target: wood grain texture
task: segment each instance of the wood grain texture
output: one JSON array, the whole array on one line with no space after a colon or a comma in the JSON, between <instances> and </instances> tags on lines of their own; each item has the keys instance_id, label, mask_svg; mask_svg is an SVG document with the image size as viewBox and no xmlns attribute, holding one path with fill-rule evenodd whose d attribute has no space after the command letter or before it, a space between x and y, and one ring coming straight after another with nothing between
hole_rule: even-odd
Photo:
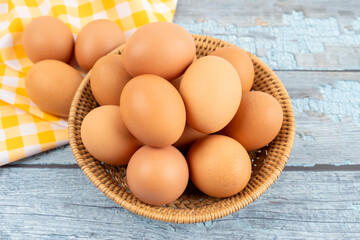
<instances>
[{"instance_id":1,"label":"wood grain texture","mask_svg":"<svg viewBox=\"0 0 360 240\"><path fill-rule=\"evenodd\" d=\"M327 18L331 17L339 19L341 29L350 28L352 23L359 15L360 2L356 0L341 1L337 0L319 0L315 1L309 0L259 0L255 1L241 0L233 0L225 3L217 0L198 1L186 0L178 1L174 22L179 22L196 20L201 21L210 17L221 20L222 23L229 24L237 24L242 26L257 25L261 23L258 19L261 18L263 23L270 25L280 25L284 13L290 13L293 11L304 12L305 16L313 18Z\"/></svg>"},{"instance_id":2,"label":"wood grain texture","mask_svg":"<svg viewBox=\"0 0 360 240\"><path fill-rule=\"evenodd\" d=\"M133 214L115 204L97 189L92 184L79 169L27 168L17 168L3 167L0 172L0 222L5 224L0 224L0 239L59 239L63 238L72 239L210 239L305 239L337 239L341 238L354 239L360 238L360 172L284 172L275 184L256 201L244 209L227 217L211 222L185 225L164 223L151 220Z\"/></svg>"},{"instance_id":3,"label":"wood grain texture","mask_svg":"<svg viewBox=\"0 0 360 240\"><path fill-rule=\"evenodd\" d=\"M77 166L69 145L16 162L0 169L0 239L282 239L360 239L360 164L358 143L360 143L360 1L319 0L315 1L261 0L201 1L179 0L174 20L192 32L209 35L226 40L247 49L261 58L274 69L288 91L293 103L297 127L295 143L287 167L275 184L258 199L247 207L227 217L207 223L182 225L154 221L133 214L117 205L96 189Z\"/></svg>"},{"instance_id":4,"label":"wood grain texture","mask_svg":"<svg viewBox=\"0 0 360 240\"><path fill-rule=\"evenodd\" d=\"M301 72L294 71L290 72L277 72L277 74L287 88L292 100L296 122L296 137L292 153L289 161L288 166L312 166L318 164L350 165L360 164L360 148L355 144L360 142L360 76L360 72Z\"/></svg>"},{"instance_id":5,"label":"wood grain texture","mask_svg":"<svg viewBox=\"0 0 360 240\"><path fill-rule=\"evenodd\" d=\"M248 50L259 57L273 69L326 70L360 70L360 22L358 10L360 2L356 0L344 2L323 0L314 2L310 1L282 1L278 0L244 1L232 1L226 3L214 0L205 2L185 0L180 2L175 15L175 22L184 27L192 33L208 35L228 41Z\"/></svg>"},{"instance_id":6,"label":"wood grain texture","mask_svg":"<svg viewBox=\"0 0 360 240\"><path fill-rule=\"evenodd\" d=\"M10 164L13 165L35 165L33 164L40 165L66 165L77 164L77 163L71 151L71 149L69 145L65 145L67 146L62 146L42 153L22 159L13 163Z\"/></svg>"}]
</instances>

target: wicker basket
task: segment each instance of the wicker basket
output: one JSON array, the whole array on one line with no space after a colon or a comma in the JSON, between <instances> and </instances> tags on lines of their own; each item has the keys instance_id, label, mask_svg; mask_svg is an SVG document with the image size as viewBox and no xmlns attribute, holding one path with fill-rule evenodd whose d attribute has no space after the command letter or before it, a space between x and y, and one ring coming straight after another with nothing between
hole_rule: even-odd
<instances>
[{"instance_id":1,"label":"wicker basket","mask_svg":"<svg viewBox=\"0 0 360 240\"><path fill-rule=\"evenodd\" d=\"M125 209L142 216L161 221L181 223L191 223L208 221L223 217L235 212L251 203L267 190L277 179L287 162L292 148L295 132L295 124L293 111L290 99L285 88L273 71L254 55L249 54L254 64L255 78L253 89L269 93L279 101L283 109L284 117L281 130L276 139L263 149L250 153L253 170L250 181L243 191L233 196L222 199L209 197L200 192L190 183L182 196L172 203L161 206L152 206L139 201L128 189L126 178L126 167L111 166L100 162L94 159L85 148L82 142L80 134L81 123L86 114L98 105L93 96L90 86L90 71L86 76L79 87L72 103L69 120L69 126L70 146L78 164L89 180L107 196ZM210 37L198 35L193 35L196 43L198 57L204 56L218 48L233 45L224 41ZM115 50L110 54L121 54L123 46Z\"/></svg>"}]
</instances>

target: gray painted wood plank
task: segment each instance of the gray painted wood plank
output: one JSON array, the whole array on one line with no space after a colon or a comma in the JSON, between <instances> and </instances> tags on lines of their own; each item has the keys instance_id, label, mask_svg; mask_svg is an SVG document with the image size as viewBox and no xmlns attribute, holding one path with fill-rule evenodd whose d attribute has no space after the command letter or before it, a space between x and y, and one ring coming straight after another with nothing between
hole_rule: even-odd
<instances>
[{"instance_id":1,"label":"gray painted wood plank","mask_svg":"<svg viewBox=\"0 0 360 240\"><path fill-rule=\"evenodd\" d=\"M0 171L0 220L0 238L7 239L113 239L241 239L355 239L360 237L360 172L283 172L277 182L257 200L244 209L224 218L210 222L185 225L165 223L147 219L131 213L115 204L98 190L92 184L79 169L27 168L20 168L2 167Z\"/></svg>"},{"instance_id":2,"label":"gray painted wood plank","mask_svg":"<svg viewBox=\"0 0 360 240\"><path fill-rule=\"evenodd\" d=\"M284 171L276 183L263 195L248 207L225 218L200 224L181 225L158 222L135 215L117 205L96 189L77 167L68 145L18 162L0 169L0 239L210 239L360 239L360 171L317 171L318 167L308 171ZM174 20L192 32L214 36L234 43L258 55L274 69L295 71L278 71L277 73L287 88L294 104L297 128L295 144L288 166L312 166L316 164L359 166L359 150L356 143L360 142L360 101L359 97L360 79L360 2L355 0L340 2L336 0L302 1L263 0L257 1L232 0L225 3L220 1L200 1L180 0ZM340 70L345 72L331 72L327 70ZM318 70L305 72L293 70Z\"/></svg>"},{"instance_id":3,"label":"gray painted wood plank","mask_svg":"<svg viewBox=\"0 0 360 240\"><path fill-rule=\"evenodd\" d=\"M297 1L264 0L256 1L234 0L225 2L212 0L207 2L186 0L179 2L175 16L175 22L181 25L193 33L213 36L233 43L253 53L258 56L274 69L300 69L347 70L351 69L360 70L360 15L358 11L360 7L360 2L355 0L342 2L336 0L306 1Z\"/></svg>"},{"instance_id":4,"label":"gray painted wood plank","mask_svg":"<svg viewBox=\"0 0 360 240\"><path fill-rule=\"evenodd\" d=\"M360 150L356 143L360 142L360 72L323 72L283 71L276 71L277 74L284 84L288 91L293 102L296 120L297 129L295 142L288 166L312 166L316 164L351 165L360 164ZM69 145L19 161L13 164L77 164L72 154Z\"/></svg>"},{"instance_id":5,"label":"gray painted wood plank","mask_svg":"<svg viewBox=\"0 0 360 240\"><path fill-rule=\"evenodd\" d=\"M224 2L213 0L202 1L180 0L177 5L174 21L180 21L202 20L211 17L219 19L224 23L236 23L243 26L266 24L269 25L280 25L284 13L290 13L293 11L304 12L305 16L313 18L326 18L333 17L339 19L341 25L341 29L350 28L353 19L359 17L360 2L356 0L341 1L337 0L319 0L315 1L307 0L294 0L290 1L278 0L259 0L255 1L237 0L231 0ZM263 21L258 21L260 17Z\"/></svg>"},{"instance_id":6,"label":"gray painted wood plank","mask_svg":"<svg viewBox=\"0 0 360 240\"><path fill-rule=\"evenodd\" d=\"M40 165L68 165L77 164L77 163L72 153L71 149L69 145L66 145L38 154L19 160L15 162L11 163L11 165L35 165L33 164Z\"/></svg>"},{"instance_id":7,"label":"gray painted wood plank","mask_svg":"<svg viewBox=\"0 0 360 240\"><path fill-rule=\"evenodd\" d=\"M277 74L287 88L293 103L296 125L296 136L292 154L289 161L289 166L311 166L315 164L354 165L360 163L358 156L360 155L360 150L356 143L360 143L360 72L277 72Z\"/></svg>"}]
</instances>

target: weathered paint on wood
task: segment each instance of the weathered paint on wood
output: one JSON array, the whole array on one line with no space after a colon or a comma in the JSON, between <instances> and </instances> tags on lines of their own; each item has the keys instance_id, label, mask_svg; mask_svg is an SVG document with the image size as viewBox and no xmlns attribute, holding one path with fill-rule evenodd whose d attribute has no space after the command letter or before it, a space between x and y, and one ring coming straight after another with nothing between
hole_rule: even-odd
<instances>
[{"instance_id":1,"label":"weathered paint on wood","mask_svg":"<svg viewBox=\"0 0 360 240\"><path fill-rule=\"evenodd\" d=\"M312 166L316 164L351 165L360 164L359 156L360 154L360 149L357 144L360 140L360 72L277 72L277 74L284 84L288 91L292 100L296 122L296 137L292 153L288 166Z\"/></svg>"},{"instance_id":2,"label":"weathered paint on wood","mask_svg":"<svg viewBox=\"0 0 360 240\"><path fill-rule=\"evenodd\" d=\"M206 2L189 0L184 2L180 1L175 21L193 33L213 36L233 43L257 55L273 69L324 70L360 70L360 21L358 12L360 1L341 2L337 1L318 1L314 2L300 1L234 1L229 2L215 1ZM315 15L319 12L320 18Z\"/></svg>"},{"instance_id":3,"label":"weathered paint on wood","mask_svg":"<svg viewBox=\"0 0 360 240\"><path fill-rule=\"evenodd\" d=\"M255 1L235 0L224 2L216 0L199 1L187 0L178 1L174 22L185 22L194 20L199 21L210 18L218 19L225 24L237 24L241 26L260 25L281 25L282 18L284 13L291 13L292 11L303 12L306 17L323 19L332 17L338 19L341 30L351 29L352 24L359 16L360 2L356 0L341 1L337 0L319 0L315 1L307 0L259 0ZM354 30L360 30L360 26Z\"/></svg>"},{"instance_id":4,"label":"weathered paint on wood","mask_svg":"<svg viewBox=\"0 0 360 240\"><path fill-rule=\"evenodd\" d=\"M294 106L297 128L295 143L288 166L274 185L257 200L244 209L225 218L200 224L181 225L158 222L135 215L117 205L96 189L77 166L69 146L62 147L0 168L0 239L281 239L360 239L360 165L358 144L360 140L360 94L360 1L355 0L343 1L334 0L304 1L263 0L255 1L236 0L227 2L214 0L204 1L180 0L174 20L192 32L214 36L236 44L258 55L274 69L282 70L276 72L289 92Z\"/></svg>"},{"instance_id":5,"label":"weathered paint on wood","mask_svg":"<svg viewBox=\"0 0 360 240\"><path fill-rule=\"evenodd\" d=\"M3 167L0 171L0 219L0 238L29 239L58 239L62 238L77 239L207 239L301 239L306 237L310 239L338 239L342 238L353 239L360 238L360 172L283 172L275 184L256 201L244 209L227 217L215 221L198 224L183 225L158 222L135 215L120 207L110 200L97 189L92 184L79 169L23 168Z\"/></svg>"}]
</instances>

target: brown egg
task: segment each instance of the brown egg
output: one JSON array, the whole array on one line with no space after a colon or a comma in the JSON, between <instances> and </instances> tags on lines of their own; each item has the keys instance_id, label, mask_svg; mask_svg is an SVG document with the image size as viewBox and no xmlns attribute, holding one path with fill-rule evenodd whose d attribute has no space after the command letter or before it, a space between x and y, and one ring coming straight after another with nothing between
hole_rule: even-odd
<instances>
[{"instance_id":1,"label":"brown egg","mask_svg":"<svg viewBox=\"0 0 360 240\"><path fill-rule=\"evenodd\" d=\"M200 132L208 134L218 131L227 125L231 120L235 114L239 106L242 92L239 77L235 69L229 62L222 58L214 56L206 56L195 61L186 71L181 81L179 91L184 101L186 108L187 122L191 127Z\"/></svg>"},{"instance_id":2,"label":"brown egg","mask_svg":"<svg viewBox=\"0 0 360 240\"><path fill-rule=\"evenodd\" d=\"M252 62L247 52L239 47L223 47L225 48L220 48L211 53L211 55L216 56L222 57L223 58L230 62L235 68L239 75L242 86L242 90L243 92L247 92L251 90L254 80L254 67Z\"/></svg>"},{"instance_id":3,"label":"brown egg","mask_svg":"<svg viewBox=\"0 0 360 240\"><path fill-rule=\"evenodd\" d=\"M56 18L49 16L42 16L34 19L27 25L24 31L22 41L24 50L28 58L34 63L42 60L49 59L53 59L58 60L64 62L69 62L72 56L73 51L74 41L73 36L70 29L60 20Z\"/></svg>"},{"instance_id":4,"label":"brown egg","mask_svg":"<svg viewBox=\"0 0 360 240\"><path fill-rule=\"evenodd\" d=\"M111 165L124 165L128 163L132 155L141 145L137 139L129 132L121 120L120 113L120 106L108 105L106 106L102 106L94 109L87 114L84 119L81 126L81 138L87 150L98 160Z\"/></svg>"},{"instance_id":5,"label":"brown egg","mask_svg":"<svg viewBox=\"0 0 360 240\"><path fill-rule=\"evenodd\" d=\"M197 188L209 196L222 198L231 196L241 191L247 184L251 175L251 161L247 152L237 141L229 137L221 135L211 135L201 139L194 143L188 152L187 156L190 172L190 178L191 180Z\"/></svg>"},{"instance_id":6,"label":"brown egg","mask_svg":"<svg viewBox=\"0 0 360 240\"><path fill-rule=\"evenodd\" d=\"M128 40L123 52L125 69L133 76L137 76L143 74L152 74L160 76L168 80L172 80L180 76L191 63L193 61L196 51L195 44L192 35L183 28L173 23L163 22L154 22L146 25L138 29Z\"/></svg>"},{"instance_id":7,"label":"brown egg","mask_svg":"<svg viewBox=\"0 0 360 240\"><path fill-rule=\"evenodd\" d=\"M182 75L173 80L170 81L173 86L174 86L178 91L180 87L180 83L182 79L183 75L182 73ZM197 59L197 57L195 56L192 63L194 63Z\"/></svg>"},{"instance_id":8,"label":"brown egg","mask_svg":"<svg viewBox=\"0 0 360 240\"><path fill-rule=\"evenodd\" d=\"M27 72L25 80L25 88L27 93L30 98L41 110L62 117L68 117L72 100L78 87L82 81L82 77L79 72L72 67L58 60L43 60L38 62Z\"/></svg>"},{"instance_id":9,"label":"brown egg","mask_svg":"<svg viewBox=\"0 0 360 240\"><path fill-rule=\"evenodd\" d=\"M120 98L121 116L125 124L133 135L142 142L153 147L164 147L175 143L180 137L184 129L186 120L186 113L184 104L180 95L174 86L166 80L158 76L149 74L138 76L129 81L124 88Z\"/></svg>"},{"instance_id":10,"label":"brown egg","mask_svg":"<svg viewBox=\"0 0 360 240\"><path fill-rule=\"evenodd\" d=\"M245 147L247 151L258 149L267 145L275 138L281 129L283 118L283 112L280 103L272 96L266 93L257 91L243 93L242 101L234 119L220 132L235 139Z\"/></svg>"},{"instance_id":11,"label":"brown egg","mask_svg":"<svg viewBox=\"0 0 360 240\"><path fill-rule=\"evenodd\" d=\"M184 131L181 136L177 142L173 144L175 147L182 151L184 151L188 150L193 143L197 140L203 137L207 136L207 135L197 131L192 128L188 125L186 125Z\"/></svg>"},{"instance_id":12,"label":"brown egg","mask_svg":"<svg viewBox=\"0 0 360 240\"><path fill-rule=\"evenodd\" d=\"M171 84L178 90L179 90L181 81L183 76L182 74L181 76L180 76L177 78L171 81Z\"/></svg>"},{"instance_id":13,"label":"brown egg","mask_svg":"<svg viewBox=\"0 0 360 240\"><path fill-rule=\"evenodd\" d=\"M97 61L93 67L90 78L91 89L96 100L100 105L119 105L120 97L123 88L128 81L132 78L126 71L123 65L122 56L120 55L110 54L101 58Z\"/></svg>"},{"instance_id":14,"label":"brown egg","mask_svg":"<svg viewBox=\"0 0 360 240\"><path fill-rule=\"evenodd\" d=\"M188 183L189 173L187 162L181 153L175 148L171 146L168 146L164 148L153 148L148 146L144 146L137 151L135 153L131 158L127 168L127 180L130 190L137 198L146 203L153 205L161 205L169 203L177 199L184 191Z\"/></svg>"},{"instance_id":15,"label":"brown egg","mask_svg":"<svg viewBox=\"0 0 360 240\"><path fill-rule=\"evenodd\" d=\"M109 20L103 19L99 19L91 22L84 26L79 33L75 43L75 56L79 66L85 70L90 70L97 60L116 48L125 43L126 39L124 34L119 26L115 23Z\"/></svg>"}]
</instances>

